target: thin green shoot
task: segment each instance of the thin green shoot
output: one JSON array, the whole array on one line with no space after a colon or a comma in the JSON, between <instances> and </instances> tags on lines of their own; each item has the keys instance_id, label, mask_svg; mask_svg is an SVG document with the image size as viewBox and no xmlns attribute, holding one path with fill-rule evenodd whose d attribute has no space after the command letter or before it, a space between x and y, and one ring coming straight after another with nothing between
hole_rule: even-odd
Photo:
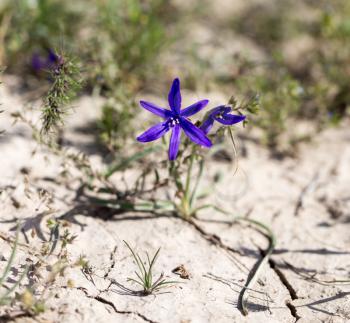
<instances>
[{"instance_id":1,"label":"thin green shoot","mask_svg":"<svg viewBox=\"0 0 350 323\"><path fill-rule=\"evenodd\" d=\"M140 294L144 296L150 295L160 291L160 289L168 287L174 284L180 282L172 281L165 279L163 272L155 281L154 274L153 270L159 254L161 248L159 248L151 259L149 255L146 251L146 261L143 260L130 246L125 240L124 242L131 253L138 268L138 271L135 271L136 278L129 278L126 280L136 284L142 287L143 289Z\"/></svg>"},{"instance_id":2,"label":"thin green shoot","mask_svg":"<svg viewBox=\"0 0 350 323\"><path fill-rule=\"evenodd\" d=\"M16 234L13 247L11 253L11 254L7 262L7 264L4 270L0 279L0 288L3 287L3 284L7 278L14 261L17 249L18 244L19 234L20 225L18 225L17 228ZM10 300L9 296L19 285L26 275L27 273L28 268L26 266L16 283L14 283L11 287L6 290L6 292L1 295L0 296L0 305L2 305L7 304Z\"/></svg>"}]
</instances>

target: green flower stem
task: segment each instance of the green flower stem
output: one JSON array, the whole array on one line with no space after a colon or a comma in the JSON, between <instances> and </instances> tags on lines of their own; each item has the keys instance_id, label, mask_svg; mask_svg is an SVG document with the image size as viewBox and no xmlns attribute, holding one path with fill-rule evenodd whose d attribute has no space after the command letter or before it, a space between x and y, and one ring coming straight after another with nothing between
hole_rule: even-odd
<instances>
[{"instance_id":1,"label":"green flower stem","mask_svg":"<svg viewBox=\"0 0 350 323\"><path fill-rule=\"evenodd\" d=\"M183 215L185 218L189 218L191 215L191 207L192 209L191 201L190 186L192 171L194 159L195 158L194 149L192 149L192 152L190 157L190 161L187 172L186 183L185 188L184 195L181 202L182 207Z\"/></svg>"},{"instance_id":2,"label":"green flower stem","mask_svg":"<svg viewBox=\"0 0 350 323\"><path fill-rule=\"evenodd\" d=\"M190 181L192 170L194 158L194 154L192 152L190 159L190 163L187 172L186 184L185 189L185 194L186 198L188 198L190 189Z\"/></svg>"},{"instance_id":3,"label":"green flower stem","mask_svg":"<svg viewBox=\"0 0 350 323\"><path fill-rule=\"evenodd\" d=\"M192 207L194 203L196 198L196 194L199 186L200 181L202 177L204 169L204 160L202 159L199 164L199 170L198 175L196 179L192 193L190 199L190 204Z\"/></svg>"}]
</instances>

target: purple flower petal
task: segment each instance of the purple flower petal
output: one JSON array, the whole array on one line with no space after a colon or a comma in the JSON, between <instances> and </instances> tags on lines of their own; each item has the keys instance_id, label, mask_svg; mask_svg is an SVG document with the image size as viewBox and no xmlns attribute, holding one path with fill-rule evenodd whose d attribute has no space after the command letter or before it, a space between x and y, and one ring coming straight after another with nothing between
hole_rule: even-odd
<instances>
[{"instance_id":1,"label":"purple flower petal","mask_svg":"<svg viewBox=\"0 0 350 323\"><path fill-rule=\"evenodd\" d=\"M184 118L180 118L180 124L183 129L185 133L189 138L190 140L199 145L201 145L210 148L212 145L211 141L206 136L203 131L198 128L191 123L191 122Z\"/></svg>"},{"instance_id":2,"label":"purple flower petal","mask_svg":"<svg viewBox=\"0 0 350 323\"><path fill-rule=\"evenodd\" d=\"M56 63L58 60L59 56L57 55L56 54L52 49L49 49L49 50L47 58L47 64L49 64Z\"/></svg>"},{"instance_id":3,"label":"purple flower petal","mask_svg":"<svg viewBox=\"0 0 350 323\"><path fill-rule=\"evenodd\" d=\"M31 61L31 65L34 71L37 72L38 72L43 68L44 64L41 57L38 53L34 53L32 56Z\"/></svg>"},{"instance_id":4,"label":"purple flower petal","mask_svg":"<svg viewBox=\"0 0 350 323\"><path fill-rule=\"evenodd\" d=\"M212 127L214 123L214 119L212 117L208 117L203 123L200 127L201 130L206 134L208 134Z\"/></svg>"},{"instance_id":5,"label":"purple flower petal","mask_svg":"<svg viewBox=\"0 0 350 323\"><path fill-rule=\"evenodd\" d=\"M163 118L168 118L172 116L172 112L170 110L164 109L152 103L144 101L140 101L140 105L145 109L153 113L154 114Z\"/></svg>"},{"instance_id":6,"label":"purple flower petal","mask_svg":"<svg viewBox=\"0 0 350 323\"><path fill-rule=\"evenodd\" d=\"M229 113L233 110L229 107L224 105L222 105L215 108L211 109L207 115L207 116L200 128L205 134L208 134L212 127L214 123L214 121L216 121L224 125L232 125L239 122L243 121L246 117L247 116L237 115L233 115Z\"/></svg>"},{"instance_id":7,"label":"purple flower petal","mask_svg":"<svg viewBox=\"0 0 350 323\"><path fill-rule=\"evenodd\" d=\"M174 113L178 114L180 113L181 103L180 83L179 79L177 77L173 82L169 93L168 95L168 99L169 105L171 109Z\"/></svg>"},{"instance_id":8,"label":"purple flower petal","mask_svg":"<svg viewBox=\"0 0 350 323\"><path fill-rule=\"evenodd\" d=\"M180 115L184 117L189 117L197 113L204 108L208 104L209 100L202 100L184 109L180 112Z\"/></svg>"},{"instance_id":9,"label":"purple flower petal","mask_svg":"<svg viewBox=\"0 0 350 323\"><path fill-rule=\"evenodd\" d=\"M219 117L214 116L214 119L220 123L226 125L232 125L242 121L246 118L246 116L240 115L235 115L225 114Z\"/></svg>"},{"instance_id":10,"label":"purple flower petal","mask_svg":"<svg viewBox=\"0 0 350 323\"><path fill-rule=\"evenodd\" d=\"M153 141L159 138L165 134L170 129L167 123L168 122L162 122L157 124L153 126L146 131L142 134L136 138L139 142L148 142Z\"/></svg>"},{"instance_id":11,"label":"purple flower petal","mask_svg":"<svg viewBox=\"0 0 350 323\"><path fill-rule=\"evenodd\" d=\"M180 142L181 133L181 129L180 125L175 125L173 128L170 140L169 149L169 160L175 160L177 156Z\"/></svg>"}]
</instances>

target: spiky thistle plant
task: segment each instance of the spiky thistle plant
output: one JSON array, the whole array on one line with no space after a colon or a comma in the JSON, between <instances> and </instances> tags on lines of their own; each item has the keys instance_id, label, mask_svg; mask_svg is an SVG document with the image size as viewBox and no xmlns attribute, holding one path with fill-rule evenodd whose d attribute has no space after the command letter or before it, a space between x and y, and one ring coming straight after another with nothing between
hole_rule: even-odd
<instances>
[{"instance_id":1,"label":"spiky thistle plant","mask_svg":"<svg viewBox=\"0 0 350 323\"><path fill-rule=\"evenodd\" d=\"M161 289L180 282L172 281L165 279L163 272L155 281L154 276L153 270L160 251L160 247L151 259L148 253L146 251L146 261L141 258L139 254L134 251L126 241L123 241L131 253L138 268L138 271L135 271L136 278L128 278L127 280L141 286L143 289L141 292L142 295L149 295L159 291Z\"/></svg>"},{"instance_id":2,"label":"spiky thistle plant","mask_svg":"<svg viewBox=\"0 0 350 323\"><path fill-rule=\"evenodd\" d=\"M59 129L63 124L67 109L72 100L76 97L77 93L82 86L82 82L79 65L77 64L76 60L66 55L61 54L57 56L57 61L49 71L53 81L52 85L44 99L44 104L43 104L41 117L42 121L41 133L42 137L51 134Z\"/></svg>"}]
</instances>

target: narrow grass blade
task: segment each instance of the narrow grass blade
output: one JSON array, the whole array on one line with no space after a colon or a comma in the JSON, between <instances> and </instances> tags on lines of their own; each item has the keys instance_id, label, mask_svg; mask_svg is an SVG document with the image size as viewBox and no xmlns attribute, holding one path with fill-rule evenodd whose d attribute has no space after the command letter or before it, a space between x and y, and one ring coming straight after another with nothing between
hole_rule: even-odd
<instances>
[{"instance_id":1,"label":"narrow grass blade","mask_svg":"<svg viewBox=\"0 0 350 323\"><path fill-rule=\"evenodd\" d=\"M138 257L138 258L141 265L140 271L143 273L144 277L146 277L147 273L146 269L142 260L138 254L135 255Z\"/></svg>"},{"instance_id":2,"label":"narrow grass blade","mask_svg":"<svg viewBox=\"0 0 350 323\"><path fill-rule=\"evenodd\" d=\"M145 285L139 281L136 280L132 278L127 278L127 281L130 281L140 285L143 287ZM138 275L137 272L136 274Z\"/></svg>"},{"instance_id":3,"label":"narrow grass blade","mask_svg":"<svg viewBox=\"0 0 350 323\"><path fill-rule=\"evenodd\" d=\"M146 252L147 262L148 260L148 265L150 268L151 264L150 258L148 252Z\"/></svg>"},{"instance_id":4,"label":"narrow grass blade","mask_svg":"<svg viewBox=\"0 0 350 323\"><path fill-rule=\"evenodd\" d=\"M137 265L141 271L142 265L143 267L142 260L140 265L139 260L137 256L133 250L128 243L124 240L123 241L127 247L130 251L137 264Z\"/></svg>"},{"instance_id":5,"label":"narrow grass blade","mask_svg":"<svg viewBox=\"0 0 350 323\"><path fill-rule=\"evenodd\" d=\"M155 254L151 262L149 267L149 271L151 271L154 264L159 254L161 248L159 248Z\"/></svg>"},{"instance_id":6,"label":"narrow grass blade","mask_svg":"<svg viewBox=\"0 0 350 323\"><path fill-rule=\"evenodd\" d=\"M160 282L156 283L152 286L152 290L155 291L156 291L162 288L162 287L166 287L167 285L171 285L180 283L182 282L172 281L168 281L165 279L161 280Z\"/></svg>"},{"instance_id":7,"label":"narrow grass blade","mask_svg":"<svg viewBox=\"0 0 350 323\"><path fill-rule=\"evenodd\" d=\"M0 279L0 287L1 287L8 274L10 270L16 253L18 241L19 237L20 225L17 225L17 227L15 239L11 254L4 271L3 274Z\"/></svg>"},{"instance_id":8,"label":"narrow grass blade","mask_svg":"<svg viewBox=\"0 0 350 323\"><path fill-rule=\"evenodd\" d=\"M28 270L28 267L26 266L23 272L15 284L13 284L11 288L7 290L7 291L4 295L0 296L0 305L3 305L5 299L6 300L9 296L19 285L27 274Z\"/></svg>"},{"instance_id":9,"label":"narrow grass blade","mask_svg":"<svg viewBox=\"0 0 350 323\"><path fill-rule=\"evenodd\" d=\"M230 213L214 205L210 204L208 204L200 206L196 208L191 212L194 214L201 210L209 208L211 208L223 214L227 215L231 214Z\"/></svg>"},{"instance_id":10,"label":"narrow grass blade","mask_svg":"<svg viewBox=\"0 0 350 323\"><path fill-rule=\"evenodd\" d=\"M140 277L142 276L137 272L136 271L134 272L136 276L140 279L140 283L141 281L143 286L144 284L144 277Z\"/></svg>"}]
</instances>

